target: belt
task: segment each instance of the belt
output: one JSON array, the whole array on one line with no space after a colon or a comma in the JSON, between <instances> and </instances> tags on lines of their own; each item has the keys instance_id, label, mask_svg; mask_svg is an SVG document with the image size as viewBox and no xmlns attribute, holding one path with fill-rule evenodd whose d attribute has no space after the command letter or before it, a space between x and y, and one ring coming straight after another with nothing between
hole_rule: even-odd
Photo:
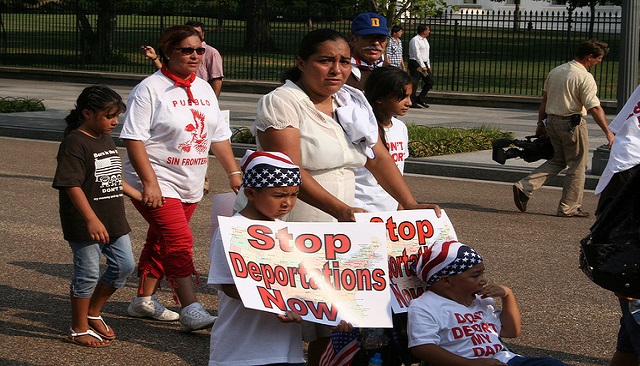
<instances>
[{"instance_id":1,"label":"belt","mask_svg":"<svg viewBox=\"0 0 640 366\"><path fill-rule=\"evenodd\" d=\"M557 115L549 114L548 117L551 117L563 120L571 120L571 115L569 116L561 116Z\"/></svg>"}]
</instances>

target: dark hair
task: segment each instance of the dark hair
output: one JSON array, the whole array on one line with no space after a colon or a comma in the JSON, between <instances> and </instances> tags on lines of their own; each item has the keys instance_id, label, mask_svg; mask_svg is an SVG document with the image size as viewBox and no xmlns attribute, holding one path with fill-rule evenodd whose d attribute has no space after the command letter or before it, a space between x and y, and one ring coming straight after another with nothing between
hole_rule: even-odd
<instances>
[{"instance_id":1,"label":"dark hair","mask_svg":"<svg viewBox=\"0 0 640 366\"><path fill-rule=\"evenodd\" d=\"M419 26L418 24L417 31L415 31L419 34L424 32L428 27L429 29L429 26L425 24L420 24Z\"/></svg>"},{"instance_id":2,"label":"dark hair","mask_svg":"<svg viewBox=\"0 0 640 366\"><path fill-rule=\"evenodd\" d=\"M106 86L100 85L94 85L84 89L78 97L76 103L75 107L65 119L67 126L64 132L65 137L73 130L81 126L84 121L83 110L89 110L93 112L116 110L106 116L110 118L118 115L126 110L126 105L123 103L122 98L118 93Z\"/></svg>"},{"instance_id":3,"label":"dark hair","mask_svg":"<svg viewBox=\"0 0 640 366\"><path fill-rule=\"evenodd\" d=\"M370 76L365 83L364 93L376 116L378 123L379 136L386 147L386 140L384 132L384 128L380 122L380 118L377 112L377 100L393 98L398 102L406 97L407 85L413 85L415 80L406 72L399 68L391 65L386 65L378 68L374 69Z\"/></svg>"},{"instance_id":4,"label":"dark hair","mask_svg":"<svg viewBox=\"0 0 640 366\"><path fill-rule=\"evenodd\" d=\"M201 39L200 35L192 26L182 25L176 25L178 26L173 26L166 29L158 42L158 52L164 64L168 64L168 60L166 56L174 48L185 39L190 37L195 36Z\"/></svg>"},{"instance_id":5,"label":"dark hair","mask_svg":"<svg viewBox=\"0 0 640 366\"><path fill-rule=\"evenodd\" d=\"M605 55L609 53L609 49L608 44L604 42L597 39L591 39L581 42L575 52L575 58L580 59L584 58L592 54L595 58Z\"/></svg>"},{"instance_id":6,"label":"dark hair","mask_svg":"<svg viewBox=\"0 0 640 366\"><path fill-rule=\"evenodd\" d=\"M403 28L401 25L395 25L391 28L390 33L391 35L400 31L404 29Z\"/></svg>"},{"instance_id":7,"label":"dark hair","mask_svg":"<svg viewBox=\"0 0 640 366\"><path fill-rule=\"evenodd\" d=\"M200 28L202 32L198 34L201 41L204 41L204 38L205 26L203 22L195 20L190 20L186 22L185 25L193 27L198 27Z\"/></svg>"},{"instance_id":8,"label":"dark hair","mask_svg":"<svg viewBox=\"0 0 640 366\"><path fill-rule=\"evenodd\" d=\"M306 60L318 51L318 46L322 43L328 41L336 41L343 40L348 44L347 38L340 33L332 29L318 29L308 33L301 41L297 54L302 60ZM290 80L296 82L301 78L301 72L296 65L283 73L283 80L281 81Z\"/></svg>"},{"instance_id":9,"label":"dark hair","mask_svg":"<svg viewBox=\"0 0 640 366\"><path fill-rule=\"evenodd\" d=\"M195 20L190 20L185 23L186 26L197 27L201 28L204 33L205 30L205 25L203 22Z\"/></svg>"}]
</instances>

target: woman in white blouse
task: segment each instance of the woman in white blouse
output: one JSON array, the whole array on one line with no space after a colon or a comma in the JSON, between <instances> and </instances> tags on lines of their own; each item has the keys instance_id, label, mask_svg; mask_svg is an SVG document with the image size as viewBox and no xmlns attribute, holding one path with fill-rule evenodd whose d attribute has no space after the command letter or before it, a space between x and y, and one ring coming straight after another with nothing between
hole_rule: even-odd
<instances>
[{"instance_id":1,"label":"woman in white blouse","mask_svg":"<svg viewBox=\"0 0 640 366\"><path fill-rule=\"evenodd\" d=\"M300 187L299 200L294 208L284 219L288 221L354 221L354 213L366 211L353 206L355 182L354 172L356 168L364 166L370 170L383 188L388 192L406 209L435 209L439 216L439 207L434 204L420 204L416 201L386 148L378 139L378 130L375 117L362 92L345 84L351 71L350 50L347 40L338 32L328 29L319 29L309 33L302 40L297 58L296 66L287 72L285 84L261 98L252 131L257 137L257 145L260 150L285 152L300 169L303 183ZM324 348L330 332L321 328L309 332L308 327L303 327L305 340L310 342L308 365L317 365L319 355Z\"/></svg>"},{"instance_id":2,"label":"woman in white blouse","mask_svg":"<svg viewBox=\"0 0 640 366\"><path fill-rule=\"evenodd\" d=\"M339 33L330 29L320 29L311 32L303 38L297 58L297 65L286 74L285 84L260 99L253 131L257 138L258 149L285 152L301 167L303 184L299 196L301 200L287 217L287 221L353 221L355 212L365 211L352 206L355 186L354 169L363 166L367 167L386 190L407 209L439 209L438 205L417 203L387 150L377 138L378 131L374 115L362 92L344 84L350 72L350 49L346 39Z\"/></svg>"}]
</instances>

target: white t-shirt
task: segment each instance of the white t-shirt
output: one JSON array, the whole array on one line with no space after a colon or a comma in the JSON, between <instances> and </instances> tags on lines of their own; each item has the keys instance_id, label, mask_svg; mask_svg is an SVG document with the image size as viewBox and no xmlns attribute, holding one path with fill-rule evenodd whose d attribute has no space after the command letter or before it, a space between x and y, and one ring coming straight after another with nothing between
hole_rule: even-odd
<instances>
[{"instance_id":1,"label":"white t-shirt","mask_svg":"<svg viewBox=\"0 0 640 366\"><path fill-rule=\"evenodd\" d=\"M283 323L278 320L275 314L246 308L241 302L226 295L222 290L222 284L234 284L232 275L227 263L219 228L212 238L212 260L209 273L208 281L219 293L218 318L211 331L209 366L245 366L278 363L304 363L301 325L296 323Z\"/></svg>"},{"instance_id":2,"label":"white t-shirt","mask_svg":"<svg viewBox=\"0 0 640 366\"><path fill-rule=\"evenodd\" d=\"M231 133L228 123L219 116L220 112L217 100L209 84L200 78L196 78L190 87L196 103L189 104L186 88L174 86L171 80L158 71L146 78L133 89L129 95L123 127L120 138L141 141L143 142L164 197L177 198L183 202L192 203L200 201L203 194L204 179L207 171L208 157L211 142L218 142L230 139ZM138 190L142 190L142 184L129 159L126 154L124 164L125 180Z\"/></svg>"},{"instance_id":3,"label":"white t-shirt","mask_svg":"<svg viewBox=\"0 0 640 366\"><path fill-rule=\"evenodd\" d=\"M427 344L437 345L452 353L469 359L478 358L495 358L505 363L517 355L507 350L500 340L499 335L501 327L500 316L500 311L495 308L494 300L490 298L482 299L478 295L469 307L438 295L431 291L427 291L418 298L411 301L408 312L408 324L409 348Z\"/></svg>"},{"instance_id":4,"label":"white t-shirt","mask_svg":"<svg viewBox=\"0 0 640 366\"><path fill-rule=\"evenodd\" d=\"M398 207L398 202L381 187L371 172L367 169L363 167L356 170L355 175L355 195L354 206L363 208L370 212L377 212L396 211ZM408 133L406 125L397 118L392 118L392 124L389 128L385 128L385 135L389 151L397 166L401 173L403 173L405 160L409 157L408 140Z\"/></svg>"},{"instance_id":5,"label":"white t-shirt","mask_svg":"<svg viewBox=\"0 0 640 366\"><path fill-rule=\"evenodd\" d=\"M609 154L609 159L595 190L596 195L601 193L607 185L615 173L622 172L640 164L640 87L638 87L627 102L623 108L609 125L609 129L615 134L615 138Z\"/></svg>"}]
</instances>

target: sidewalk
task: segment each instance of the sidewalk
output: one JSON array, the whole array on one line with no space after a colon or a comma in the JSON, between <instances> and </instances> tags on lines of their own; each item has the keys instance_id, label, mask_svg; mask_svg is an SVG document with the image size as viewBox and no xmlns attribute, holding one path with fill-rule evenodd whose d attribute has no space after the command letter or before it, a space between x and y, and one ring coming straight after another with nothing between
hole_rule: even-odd
<instances>
[{"instance_id":1,"label":"sidewalk","mask_svg":"<svg viewBox=\"0 0 640 366\"><path fill-rule=\"evenodd\" d=\"M0 114L0 136L55 141L61 141L65 125L64 118L72 108L79 93L89 84L65 82L0 78L0 96L27 97L42 99L47 111ZM468 128L483 126L490 126L512 132L518 140L534 133L537 116L535 101L528 97L521 100L522 109L431 104L429 109L411 109L403 119L407 123L412 123L420 125ZM476 152L424 158L410 158L405 164L405 172L418 174L506 182L514 182L522 178L542 162L527 163L520 159L509 159L504 166L491 160L491 150ZM227 91L223 89L220 101L221 109L231 110L231 127L245 127L252 125L256 112L256 104L261 95ZM604 134L588 115L590 156L595 149L606 142ZM126 79L102 79L103 83L113 88L126 100L134 80L132 76ZM586 189L594 189L600 176L590 174L591 162L590 158L585 185ZM243 155L246 146L238 145L233 147L239 157ZM562 174L548 184L556 186L562 186ZM114 133L114 138L119 135L119 127ZM607 117L610 122L615 115L608 115ZM262 89L266 89L266 85L261 84Z\"/></svg>"}]
</instances>

